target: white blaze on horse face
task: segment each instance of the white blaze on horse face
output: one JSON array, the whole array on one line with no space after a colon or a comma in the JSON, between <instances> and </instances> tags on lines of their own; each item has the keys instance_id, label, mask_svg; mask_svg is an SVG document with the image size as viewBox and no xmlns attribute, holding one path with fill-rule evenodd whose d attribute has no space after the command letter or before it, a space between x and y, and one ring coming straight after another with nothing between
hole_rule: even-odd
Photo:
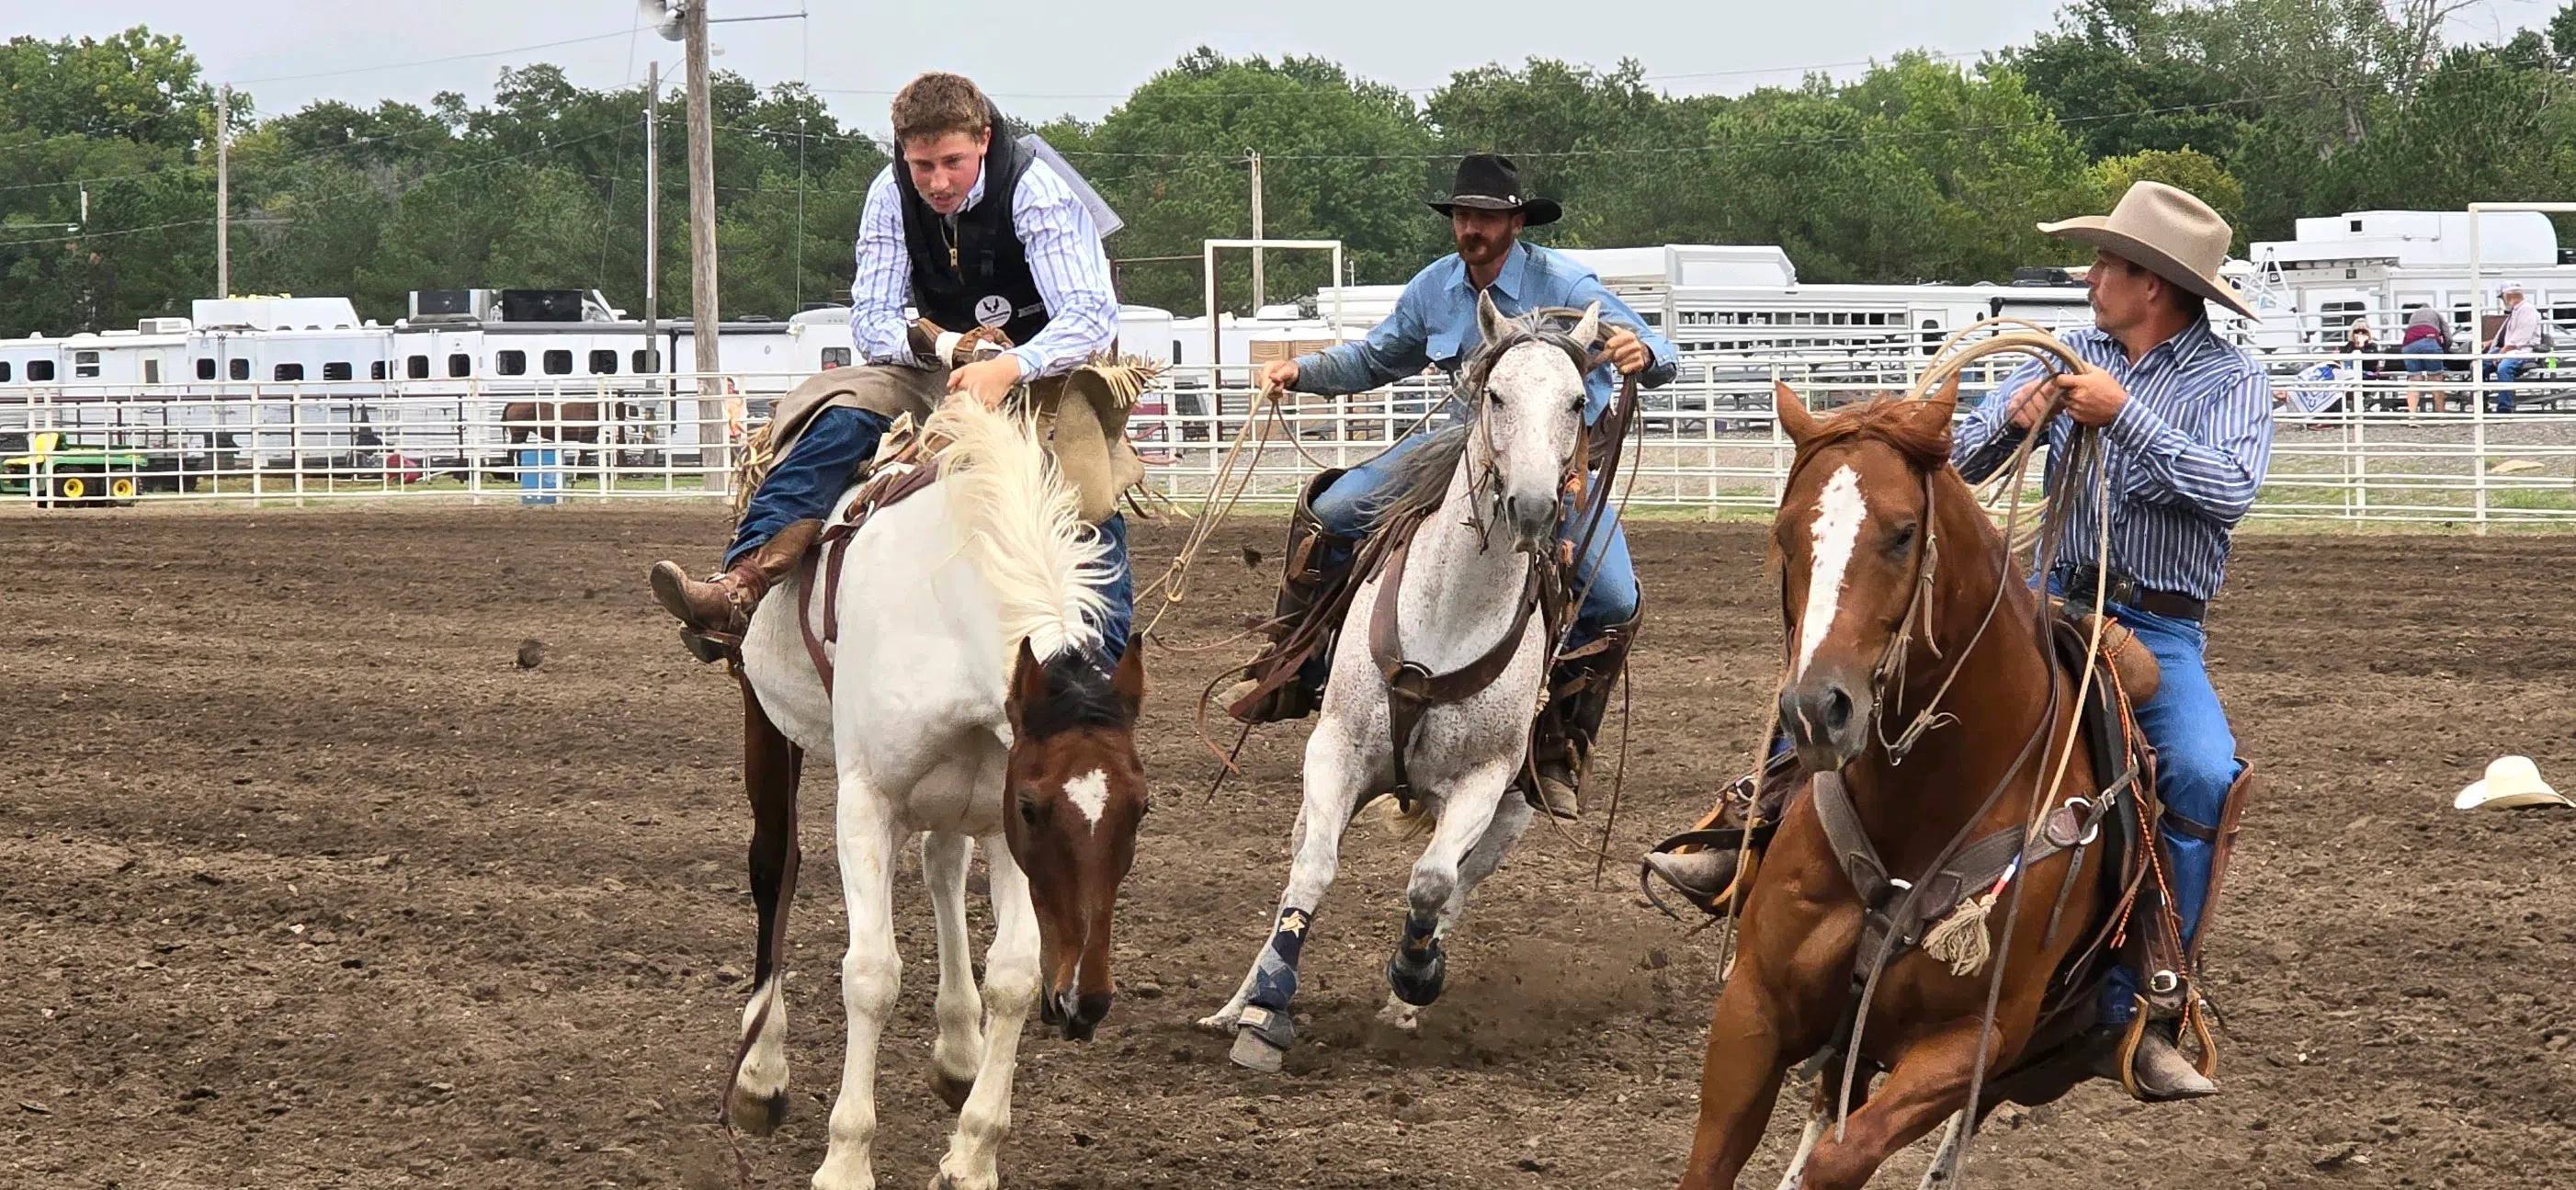
<instances>
[{"instance_id":1,"label":"white blaze on horse face","mask_svg":"<svg viewBox=\"0 0 2576 1190\"><path fill-rule=\"evenodd\" d=\"M1065 783L1063 787L1065 794L1085 816L1088 827L1096 827L1104 810L1107 791L1105 770L1094 769Z\"/></svg>"},{"instance_id":2,"label":"white blaze on horse face","mask_svg":"<svg viewBox=\"0 0 2576 1190\"><path fill-rule=\"evenodd\" d=\"M1830 634L1849 562L1867 510L1856 473L1848 466L1842 466L1830 477L1818 501L1812 533L1813 539L1806 606L1801 619L1801 643L1795 676L1802 676L1822 641Z\"/></svg>"}]
</instances>

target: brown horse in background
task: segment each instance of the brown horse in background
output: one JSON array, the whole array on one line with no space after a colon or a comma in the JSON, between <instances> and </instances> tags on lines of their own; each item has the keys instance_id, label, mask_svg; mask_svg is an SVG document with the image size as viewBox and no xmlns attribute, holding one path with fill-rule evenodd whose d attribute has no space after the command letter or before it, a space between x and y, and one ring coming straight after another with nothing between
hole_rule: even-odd
<instances>
[{"instance_id":1,"label":"brown horse in background","mask_svg":"<svg viewBox=\"0 0 2576 1190\"><path fill-rule=\"evenodd\" d=\"M532 440L597 444L600 439L603 406L611 404L598 401L557 402L525 400L509 402L503 407L502 420L509 445L515 447Z\"/></svg>"},{"instance_id":2,"label":"brown horse in background","mask_svg":"<svg viewBox=\"0 0 2576 1190\"><path fill-rule=\"evenodd\" d=\"M1778 420L1797 448L1772 538L1789 652L1778 717L1805 770L1838 785L1865 845L1837 848L1820 816L1817 787L1794 798L1752 879L1738 934L1740 952L1714 1010L1686 1188L1731 1187L1764 1135L1787 1069L1816 1054L1825 1070L1803 1142L1782 1185L1814 1189L1861 1187L1888 1157L1949 1119L1953 1126L1926 1186L1955 1174L1974 1083L1984 1080L1978 1116L2002 1099L2044 1103L2083 1078L2059 1061L2092 1022L2090 978L2071 994L2049 994L2071 956L2100 942L2121 894L2090 851L2101 813L2055 849L2068 799L2096 799L2100 785L2077 727L2076 681L2053 659L2043 609L1995 527L1948 461L1956 383L1932 400L1874 400L1819 421L1785 385L1778 390ZM1962 900L2003 920L1963 919L1982 957L1968 973L1929 940ZM1969 884L1962 857L1992 839L2012 865L1992 884ZM1860 953L1872 910L1893 924L1895 958L1881 966ZM2052 1060L2037 1080L2012 1073L2045 1051ZM1849 1115L1833 1124L1848 1077ZM1980 1071L2022 1078L2001 1086Z\"/></svg>"}]
</instances>

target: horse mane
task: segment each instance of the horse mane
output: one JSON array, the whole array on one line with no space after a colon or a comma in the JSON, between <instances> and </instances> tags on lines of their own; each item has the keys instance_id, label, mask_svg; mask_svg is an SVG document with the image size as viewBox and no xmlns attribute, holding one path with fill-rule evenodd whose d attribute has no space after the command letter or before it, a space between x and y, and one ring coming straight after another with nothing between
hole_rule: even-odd
<instances>
[{"instance_id":1,"label":"horse mane","mask_svg":"<svg viewBox=\"0 0 2576 1190\"><path fill-rule=\"evenodd\" d=\"M972 401L942 407L924 425L924 435L947 441L937 460L962 551L999 594L1001 630L996 646L1008 661L1024 638L1037 658L1047 660L1100 645L1109 603L1101 588L1114 576L1106 538L1080 519L1076 494L1050 464L1043 446L1027 420L987 409Z\"/></svg>"},{"instance_id":2,"label":"horse mane","mask_svg":"<svg viewBox=\"0 0 2576 1190\"><path fill-rule=\"evenodd\" d=\"M1444 401L1455 410L1455 421L1435 431L1427 441L1394 461L1394 478L1364 505L1378 524L1403 525L1429 515L1442 501L1467 446L1469 432L1482 416L1484 388L1492 370L1506 352L1527 342L1543 342L1564 351L1582 374L1590 360L1591 345L1576 343L1570 332L1586 311L1565 307L1541 307L1510 319L1506 334L1478 346L1461 367L1459 378Z\"/></svg>"},{"instance_id":3,"label":"horse mane","mask_svg":"<svg viewBox=\"0 0 2576 1190\"><path fill-rule=\"evenodd\" d=\"M1070 649L1047 659L1043 664L1047 697L1038 703L1020 707L1019 732L1025 739L1041 739L1079 728L1132 726L1132 718L1125 700L1115 689L1113 675L1096 663L1089 653Z\"/></svg>"},{"instance_id":4,"label":"horse mane","mask_svg":"<svg viewBox=\"0 0 2576 1190\"><path fill-rule=\"evenodd\" d=\"M1818 432L1801 445L1800 454L1811 453L1837 443L1855 439L1875 440L1892 446L1920 466L1936 469L1948 462L1952 441L1951 424L1945 419L1934 425L1922 418L1911 416L1908 399L1883 393L1864 402L1838 409L1819 422Z\"/></svg>"}]
</instances>

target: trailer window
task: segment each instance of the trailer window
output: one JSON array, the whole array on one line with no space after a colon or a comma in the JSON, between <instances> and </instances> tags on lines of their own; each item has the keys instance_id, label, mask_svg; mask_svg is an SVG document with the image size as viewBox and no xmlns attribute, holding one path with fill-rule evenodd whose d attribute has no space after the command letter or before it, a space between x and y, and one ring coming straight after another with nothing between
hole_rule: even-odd
<instances>
[{"instance_id":1,"label":"trailer window","mask_svg":"<svg viewBox=\"0 0 2576 1190\"><path fill-rule=\"evenodd\" d=\"M12 378L12 364L7 361L0 361L0 383L8 383Z\"/></svg>"},{"instance_id":2,"label":"trailer window","mask_svg":"<svg viewBox=\"0 0 2576 1190\"><path fill-rule=\"evenodd\" d=\"M430 358L424 354L413 354L406 358L406 376L410 379L425 379L430 377Z\"/></svg>"},{"instance_id":3,"label":"trailer window","mask_svg":"<svg viewBox=\"0 0 2576 1190\"><path fill-rule=\"evenodd\" d=\"M74 354L75 378L96 378L100 376L100 353L96 351L76 351Z\"/></svg>"},{"instance_id":4,"label":"trailer window","mask_svg":"<svg viewBox=\"0 0 2576 1190\"><path fill-rule=\"evenodd\" d=\"M657 373L661 371L661 364L658 350L636 349L630 353L631 371L635 373Z\"/></svg>"},{"instance_id":5,"label":"trailer window","mask_svg":"<svg viewBox=\"0 0 2576 1190\"><path fill-rule=\"evenodd\" d=\"M324 363L322 377L326 381L344 381L353 379L353 365L346 361L333 361Z\"/></svg>"},{"instance_id":6,"label":"trailer window","mask_svg":"<svg viewBox=\"0 0 2576 1190\"><path fill-rule=\"evenodd\" d=\"M549 349L544 352L542 359L544 373L548 375L566 375L572 372L572 352L567 349Z\"/></svg>"},{"instance_id":7,"label":"trailer window","mask_svg":"<svg viewBox=\"0 0 2576 1190\"><path fill-rule=\"evenodd\" d=\"M210 357L196 359L196 377L201 380L214 380L218 373L216 361Z\"/></svg>"},{"instance_id":8,"label":"trailer window","mask_svg":"<svg viewBox=\"0 0 2576 1190\"><path fill-rule=\"evenodd\" d=\"M447 365L447 375L452 378L470 377L472 373L472 360L469 354L461 353L453 353L448 356Z\"/></svg>"},{"instance_id":9,"label":"trailer window","mask_svg":"<svg viewBox=\"0 0 2576 1190\"><path fill-rule=\"evenodd\" d=\"M306 378L304 365L300 363L279 363L273 368L273 380L282 382L291 381L301 381Z\"/></svg>"},{"instance_id":10,"label":"trailer window","mask_svg":"<svg viewBox=\"0 0 2576 1190\"><path fill-rule=\"evenodd\" d=\"M617 370L617 352L613 349L595 349L589 352L588 369L589 374L615 374Z\"/></svg>"},{"instance_id":11,"label":"trailer window","mask_svg":"<svg viewBox=\"0 0 2576 1190\"><path fill-rule=\"evenodd\" d=\"M56 366L54 361L46 359L35 359L28 361L26 369L28 382L37 383L49 382L55 379Z\"/></svg>"},{"instance_id":12,"label":"trailer window","mask_svg":"<svg viewBox=\"0 0 2576 1190\"><path fill-rule=\"evenodd\" d=\"M236 358L228 361L228 374L230 379L237 381L248 380L251 374L251 368L250 361L244 358Z\"/></svg>"},{"instance_id":13,"label":"trailer window","mask_svg":"<svg viewBox=\"0 0 2576 1190\"><path fill-rule=\"evenodd\" d=\"M148 358L142 361L143 383L150 385L155 385L161 383L160 359Z\"/></svg>"},{"instance_id":14,"label":"trailer window","mask_svg":"<svg viewBox=\"0 0 2576 1190\"><path fill-rule=\"evenodd\" d=\"M508 376L525 375L527 364L524 350L505 350L495 354L495 369L498 374Z\"/></svg>"}]
</instances>

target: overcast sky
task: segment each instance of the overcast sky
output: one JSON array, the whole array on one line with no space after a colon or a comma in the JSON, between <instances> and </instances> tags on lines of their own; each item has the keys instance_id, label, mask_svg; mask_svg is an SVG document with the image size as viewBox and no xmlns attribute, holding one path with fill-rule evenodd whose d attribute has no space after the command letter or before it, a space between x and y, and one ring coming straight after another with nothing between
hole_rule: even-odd
<instances>
[{"instance_id":1,"label":"overcast sky","mask_svg":"<svg viewBox=\"0 0 2576 1190\"><path fill-rule=\"evenodd\" d=\"M1100 117L1134 86L1202 43L1232 55L1322 54L1373 80L1425 92L1457 69L1542 55L1607 68L1626 56L1640 60L1657 87L1683 94L1793 83L1806 68L1849 74L1864 62L1915 47L1966 56L2024 41L2051 22L2056 0L1856 0L1645 2L1613 6L1497 0L1480 6L1315 0L1296 5L1125 0L1078 5L1056 0L988 0L973 4L864 4L835 0L710 0L717 18L810 10L810 18L719 25L716 64L764 84L803 78L825 94L845 121L881 132L890 92L919 70L944 67L972 75L1020 118ZM0 0L0 32L48 37L103 35L138 23L183 37L212 79L247 87L264 116L291 111L318 97L368 104L385 97L421 103L442 89L483 103L503 66L554 61L582 85L607 87L639 79L656 55L676 74L678 47L638 29L634 0L228 0L124 0L95 7L53 0ZM2471 36L2547 20L2555 0L2486 0L2456 31Z\"/></svg>"},{"instance_id":2,"label":"overcast sky","mask_svg":"<svg viewBox=\"0 0 2576 1190\"><path fill-rule=\"evenodd\" d=\"M716 18L810 11L810 18L719 25L716 66L766 84L803 78L824 93L845 122L882 133L890 93L918 71L939 67L969 73L1017 117L1038 121L1063 113L1096 120L1136 85L1202 43L1230 55L1322 55L1376 81L1425 92L1459 68L1544 56L1606 68L1634 56L1661 90L1738 93L1761 85L1794 83L1806 68L1849 75L1867 61L1917 47L1965 57L2021 42L2052 23L2056 0L1854 0L1638 2L1596 9L1581 3L1398 4L1319 0L1296 4L1031 0L891 5L828 0L711 0ZM292 111L319 97L369 105L384 97L419 103L446 89L483 104L503 66L556 62L580 85L606 87L640 79L655 55L676 75L680 49L639 28L634 0L119 0L96 7L59 0L0 0L0 35L99 36L138 24L183 37L212 80L247 87L264 116ZM2455 21L2454 36L2488 39L2500 28L2545 23L2558 0L2487 0Z\"/></svg>"}]
</instances>

